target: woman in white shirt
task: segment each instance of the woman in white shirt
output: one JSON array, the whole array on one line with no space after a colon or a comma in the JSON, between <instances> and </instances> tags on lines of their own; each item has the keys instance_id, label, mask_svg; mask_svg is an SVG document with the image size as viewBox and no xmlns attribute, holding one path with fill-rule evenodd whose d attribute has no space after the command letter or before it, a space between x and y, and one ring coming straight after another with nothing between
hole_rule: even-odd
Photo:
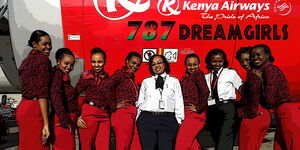
<instances>
[{"instance_id":1,"label":"woman in white shirt","mask_svg":"<svg viewBox=\"0 0 300 150\"><path fill-rule=\"evenodd\" d=\"M184 118L184 107L182 93L179 81L176 77L169 75L170 71L169 65L165 57L160 55L155 55L150 58L149 65L149 69L152 76L145 78L142 83L141 87L138 101L136 103L138 110L137 126L143 150L152 150L156 149L156 144L159 150L173 150L175 142L176 134L179 126Z\"/></svg>"},{"instance_id":2,"label":"woman in white shirt","mask_svg":"<svg viewBox=\"0 0 300 150\"><path fill-rule=\"evenodd\" d=\"M224 51L220 49L212 49L207 55L205 61L207 65L206 68L211 72L207 74L206 73L205 77L210 93L208 101L208 106L209 106L207 119L211 134L215 144L216 150L232 150L233 146L234 138L237 126L236 121L237 117L235 108L234 103L236 96L235 92L239 89L242 84L242 80L234 69L227 68L228 66L228 61L226 55Z\"/></svg>"}]
</instances>

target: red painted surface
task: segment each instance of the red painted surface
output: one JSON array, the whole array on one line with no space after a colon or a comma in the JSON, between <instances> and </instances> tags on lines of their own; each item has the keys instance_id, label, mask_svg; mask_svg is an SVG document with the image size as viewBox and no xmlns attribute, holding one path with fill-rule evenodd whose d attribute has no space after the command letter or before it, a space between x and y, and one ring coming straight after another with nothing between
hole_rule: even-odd
<instances>
[{"instance_id":1,"label":"red painted surface","mask_svg":"<svg viewBox=\"0 0 300 150\"><path fill-rule=\"evenodd\" d=\"M280 2L273 0L260 1L258 0L233 0L234 2L247 3L269 3L269 10L262 10L258 12L254 10L220 10L221 5L226 1L214 0L190 0L191 2L204 3L219 3L219 10L212 10L208 11L211 15L222 14L233 14L237 15L254 13L269 16L269 19L245 19L241 20L237 19L220 19L214 20L201 18L201 14L205 10L181 10L179 15L164 16L159 13L157 7L159 0L151 0L149 9L144 12L135 12L128 17L120 20L110 20L105 18L98 13L95 8L92 0L61 0L63 28L64 34L65 46L70 48L81 58L85 58L85 68L90 69L89 54L90 49L96 46L105 50L108 56L105 70L111 74L117 69L124 65L124 60L127 54L131 51L135 51L142 53L142 48L177 48L179 52L178 59L178 63L171 63L171 74L181 78L185 70L184 63L184 59L187 53L194 52L200 56L201 62L201 69L205 72L207 72L204 61L206 55L208 51L214 48L220 48L226 51L229 62L229 66L237 69L241 76L245 76L245 73L234 57L237 50L243 46L252 46L263 43L269 45L275 58L274 64L278 66L284 73L289 82L292 98L296 100L300 99L300 79L298 76L300 70L296 69L300 64L300 56L298 42L300 19L300 1L294 0L285 0ZM215 34L216 28L218 24L222 24L226 37L229 30L229 25L239 25L242 33L247 25L270 25L272 30L270 35L272 40L248 40L243 36L243 40L227 40L218 39L216 40L192 40L191 37L185 40L179 40L179 24L184 24L191 28L192 25L212 25L211 36ZM154 40L147 40L143 39L142 34L145 29L144 24L148 21L154 21L158 23L157 36ZM128 12L125 8L121 6L118 0L116 0L116 8L118 11L114 13L108 13L106 9L106 1L102 0L98 0L99 9L107 16L114 17L121 16ZM168 40L160 40L161 35L168 28L161 25L161 21L174 21L176 22L167 39ZM126 39L135 28L128 25L128 21L141 21L143 22L133 40ZM147 63L143 63L140 69L136 74L138 84L144 79L143 78L149 75ZM284 16L280 15L286 12L274 12L275 8L284 2L292 5L290 13ZM81 36L81 40L77 41L72 41L68 40L68 34L77 34ZM287 29L288 37L286 40L282 39L284 35L282 29L285 24L288 25ZM280 40L273 39L273 35L277 30ZM179 0L180 6L178 7L182 9L184 0ZM129 0L135 3L139 0ZM142 4L148 0L141 0ZM203 32L199 35L203 38ZM250 30L255 32L255 28Z\"/></svg>"}]
</instances>

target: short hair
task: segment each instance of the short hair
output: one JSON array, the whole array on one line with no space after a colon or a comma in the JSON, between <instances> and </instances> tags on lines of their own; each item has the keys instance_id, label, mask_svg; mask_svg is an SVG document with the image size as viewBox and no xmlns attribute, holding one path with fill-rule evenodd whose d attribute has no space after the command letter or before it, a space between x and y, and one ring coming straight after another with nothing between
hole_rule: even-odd
<instances>
[{"instance_id":1,"label":"short hair","mask_svg":"<svg viewBox=\"0 0 300 150\"><path fill-rule=\"evenodd\" d=\"M62 59L65 54L67 54L73 56L75 59L75 57L72 51L68 48L61 48L57 50L55 54L55 58L57 62Z\"/></svg>"},{"instance_id":2,"label":"short hair","mask_svg":"<svg viewBox=\"0 0 300 150\"><path fill-rule=\"evenodd\" d=\"M188 54L185 58L184 64L186 65L186 62L188 58L193 57L195 57L198 61L200 65L200 59L197 54L193 53L190 54Z\"/></svg>"},{"instance_id":3,"label":"short hair","mask_svg":"<svg viewBox=\"0 0 300 150\"><path fill-rule=\"evenodd\" d=\"M28 46L33 47L32 43L34 42L37 43L41 40L41 37L45 36L49 36L50 37L48 33L42 30L36 30L34 31L33 31L31 35L29 40L28 41Z\"/></svg>"},{"instance_id":4,"label":"short hair","mask_svg":"<svg viewBox=\"0 0 300 150\"><path fill-rule=\"evenodd\" d=\"M269 48L270 47L264 44L257 44L259 45L255 45L251 50L251 53L253 49L258 48L263 48L263 49L265 53L265 54L269 54L269 58L268 59L272 64L275 60L276 59L272 56L271 49Z\"/></svg>"},{"instance_id":5,"label":"short hair","mask_svg":"<svg viewBox=\"0 0 300 150\"><path fill-rule=\"evenodd\" d=\"M91 53L90 57L93 57L91 56L97 53L101 53L103 55L104 59L105 62L106 60L106 55L105 51L100 48L96 47L92 48L94 49L91 49L90 53Z\"/></svg>"},{"instance_id":6,"label":"short hair","mask_svg":"<svg viewBox=\"0 0 300 150\"><path fill-rule=\"evenodd\" d=\"M206 67L209 71L212 70L213 70L213 68L211 64L211 59L212 55L216 55L219 54L223 55L224 61L223 67L226 68L228 67L228 61L226 55L226 53L221 49L213 49L210 51L209 52L206 56L205 61L206 65L207 63Z\"/></svg>"},{"instance_id":7,"label":"short hair","mask_svg":"<svg viewBox=\"0 0 300 150\"><path fill-rule=\"evenodd\" d=\"M150 73L153 75L155 75L154 71L152 69L152 65L154 57L161 57L163 61L163 62L165 65L165 71L168 75L170 72L170 66L166 58L164 57L166 56L160 55L154 54L156 55L151 56L148 64Z\"/></svg>"},{"instance_id":8,"label":"short hair","mask_svg":"<svg viewBox=\"0 0 300 150\"><path fill-rule=\"evenodd\" d=\"M128 61L134 56L138 57L138 58L142 59L141 55L139 53L135 52L131 52L127 54L129 55L126 56L125 63L126 64L127 59Z\"/></svg>"},{"instance_id":9,"label":"short hair","mask_svg":"<svg viewBox=\"0 0 300 150\"><path fill-rule=\"evenodd\" d=\"M235 59L236 58L238 61L243 53L247 53L250 54L250 50L253 48L249 46L250 47L241 47L236 53Z\"/></svg>"}]
</instances>

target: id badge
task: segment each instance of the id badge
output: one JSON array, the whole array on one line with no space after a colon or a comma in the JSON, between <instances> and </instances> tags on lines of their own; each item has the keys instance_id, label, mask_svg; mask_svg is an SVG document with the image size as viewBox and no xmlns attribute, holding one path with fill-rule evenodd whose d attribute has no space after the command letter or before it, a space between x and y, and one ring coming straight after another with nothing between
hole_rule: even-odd
<instances>
[{"instance_id":1,"label":"id badge","mask_svg":"<svg viewBox=\"0 0 300 150\"><path fill-rule=\"evenodd\" d=\"M210 96L208 99L208 106L215 105L216 105L216 100L211 98Z\"/></svg>"},{"instance_id":2,"label":"id badge","mask_svg":"<svg viewBox=\"0 0 300 150\"><path fill-rule=\"evenodd\" d=\"M164 109L165 107L165 102L161 100L159 100L159 107L160 109Z\"/></svg>"}]
</instances>

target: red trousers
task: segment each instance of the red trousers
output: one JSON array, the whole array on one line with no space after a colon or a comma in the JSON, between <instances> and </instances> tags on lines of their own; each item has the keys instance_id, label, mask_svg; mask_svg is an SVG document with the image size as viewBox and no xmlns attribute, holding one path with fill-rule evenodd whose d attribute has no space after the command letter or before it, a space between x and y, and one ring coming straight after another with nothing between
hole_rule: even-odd
<instances>
[{"instance_id":1,"label":"red trousers","mask_svg":"<svg viewBox=\"0 0 300 150\"><path fill-rule=\"evenodd\" d=\"M274 146L274 150L300 150L300 121L299 117L300 115L300 110L292 103L284 103L280 105L275 109L276 125L275 137Z\"/></svg>"},{"instance_id":2,"label":"red trousers","mask_svg":"<svg viewBox=\"0 0 300 150\"><path fill-rule=\"evenodd\" d=\"M135 123L134 133L131 145L130 150L142 150L141 143L139 137L139 135L138 130L136 125Z\"/></svg>"},{"instance_id":3,"label":"red trousers","mask_svg":"<svg viewBox=\"0 0 300 150\"><path fill-rule=\"evenodd\" d=\"M240 125L239 138L239 149L242 150L259 150L260 147L268 130L270 126L271 121L270 114L268 110L263 108L260 104L258 107L258 112L262 112L262 114L251 119L249 118L243 118Z\"/></svg>"},{"instance_id":4,"label":"red trousers","mask_svg":"<svg viewBox=\"0 0 300 150\"><path fill-rule=\"evenodd\" d=\"M193 112L192 112L185 110L185 118L183 122L178 131L176 140L175 149L176 150L199 150L202 148L201 147L197 140L197 136L204 126L206 121L206 113L204 112L200 114Z\"/></svg>"},{"instance_id":5,"label":"red trousers","mask_svg":"<svg viewBox=\"0 0 300 150\"><path fill-rule=\"evenodd\" d=\"M53 131L51 137L52 135L51 141L52 145L52 149L55 150L74 150L76 149L75 142L75 130L72 131L72 133L70 133L70 130L71 129L62 127L59 125L60 123L58 116L55 114L52 119L53 119ZM72 119L75 124L76 118L76 114L74 113L70 113Z\"/></svg>"},{"instance_id":6,"label":"red trousers","mask_svg":"<svg viewBox=\"0 0 300 150\"><path fill-rule=\"evenodd\" d=\"M137 110L135 106L129 104L129 105L125 106L128 108L123 108L117 109L113 114L112 112L111 120L112 126L115 132L116 140L116 150L128 150L130 149L134 133L135 127L135 120L137 112Z\"/></svg>"},{"instance_id":7,"label":"red trousers","mask_svg":"<svg viewBox=\"0 0 300 150\"><path fill-rule=\"evenodd\" d=\"M107 111L88 104L84 104L82 107L82 117L86 124L87 128L79 128L81 150L89 150L93 149L100 150L109 150L110 136L110 122L109 117Z\"/></svg>"},{"instance_id":8,"label":"red trousers","mask_svg":"<svg viewBox=\"0 0 300 150\"><path fill-rule=\"evenodd\" d=\"M42 130L44 123L41 112L39 102L38 100L27 100L23 98L22 99L17 109L16 113L16 117L17 123L19 127L19 145L18 149L21 150L49 150L49 146L43 146L42 143Z\"/></svg>"}]
</instances>

